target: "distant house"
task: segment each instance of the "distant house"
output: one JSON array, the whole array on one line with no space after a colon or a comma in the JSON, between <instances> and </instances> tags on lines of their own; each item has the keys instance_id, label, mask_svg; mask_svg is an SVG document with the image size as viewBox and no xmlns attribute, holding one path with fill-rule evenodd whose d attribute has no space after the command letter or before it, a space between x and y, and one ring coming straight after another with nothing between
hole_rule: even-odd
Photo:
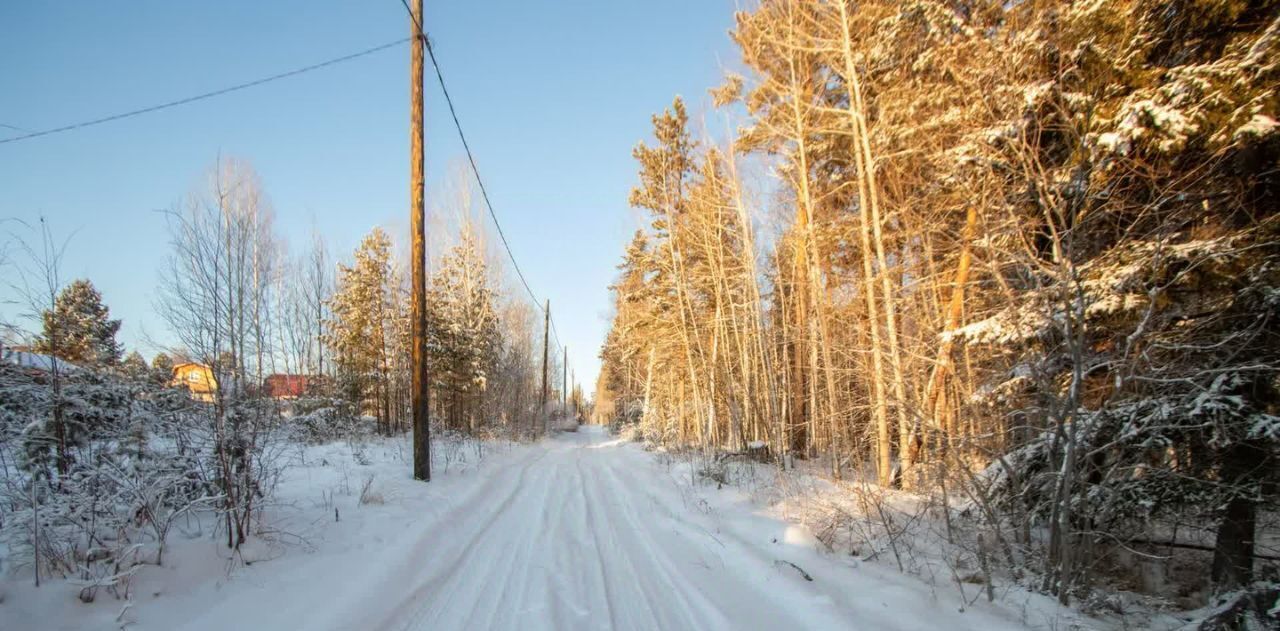
<instances>
[{"instance_id":1,"label":"distant house","mask_svg":"<svg viewBox=\"0 0 1280 631\"><path fill-rule=\"evenodd\" d=\"M210 367L199 363L186 362L173 365L172 378L169 384L172 387L186 387L194 400L206 402L212 402L217 389L217 382Z\"/></svg>"},{"instance_id":2,"label":"distant house","mask_svg":"<svg viewBox=\"0 0 1280 631\"><path fill-rule=\"evenodd\" d=\"M304 395L312 379L308 375L289 374L273 374L264 378L263 389L268 396L277 399L293 399Z\"/></svg>"},{"instance_id":3,"label":"distant house","mask_svg":"<svg viewBox=\"0 0 1280 631\"><path fill-rule=\"evenodd\" d=\"M81 370L79 366L51 356L28 351L6 348L0 354L0 362L7 363L34 373L52 373L55 362L60 373L72 373Z\"/></svg>"}]
</instances>

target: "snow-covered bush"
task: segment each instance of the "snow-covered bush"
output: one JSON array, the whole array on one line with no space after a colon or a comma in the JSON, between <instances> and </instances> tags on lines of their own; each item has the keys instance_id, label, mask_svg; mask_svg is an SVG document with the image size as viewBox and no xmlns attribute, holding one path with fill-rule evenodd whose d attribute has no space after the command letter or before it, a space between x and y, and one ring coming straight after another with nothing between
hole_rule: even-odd
<instances>
[{"instance_id":1,"label":"snow-covered bush","mask_svg":"<svg viewBox=\"0 0 1280 631\"><path fill-rule=\"evenodd\" d=\"M373 435L373 425L356 413L355 406L345 399L315 398L317 399L300 399L294 403L294 414L288 421L290 435L296 441L311 444L315 444L341 440L365 440Z\"/></svg>"},{"instance_id":2,"label":"snow-covered bush","mask_svg":"<svg viewBox=\"0 0 1280 631\"><path fill-rule=\"evenodd\" d=\"M1226 631L1280 628L1280 584L1261 582L1244 589L1220 596L1207 615L1195 624L1196 631Z\"/></svg>"},{"instance_id":3,"label":"snow-covered bush","mask_svg":"<svg viewBox=\"0 0 1280 631\"><path fill-rule=\"evenodd\" d=\"M251 509L270 493L278 469L278 414L270 401L240 400L229 402L220 432L212 406L191 401L187 393L91 370L61 376L55 389L48 374L0 365L0 526L0 538L8 552L7 567L29 571L38 578L65 577L81 587L80 598L91 601L102 588L119 597L127 595L128 579L139 564L163 564L166 542L175 525L195 511L227 517L213 522L219 529L246 531L254 515ZM228 503L228 496L242 498L235 504Z\"/></svg>"}]
</instances>

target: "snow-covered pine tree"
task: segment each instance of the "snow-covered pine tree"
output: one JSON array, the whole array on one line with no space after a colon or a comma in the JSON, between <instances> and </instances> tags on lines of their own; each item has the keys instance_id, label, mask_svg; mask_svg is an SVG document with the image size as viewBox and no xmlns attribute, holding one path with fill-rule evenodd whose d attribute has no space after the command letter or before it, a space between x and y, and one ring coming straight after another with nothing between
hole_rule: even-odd
<instances>
[{"instance_id":1,"label":"snow-covered pine tree","mask_svg":"<svg viewBox=\"0 0 1280 631\"><path fill-rule=\"evenodd\" d=\"M375 227L362 241L355 253L353 265L339 264L337 288L330 300L331 319L326 326L326 344L331 350L343 394L360 407L375 411L380 432L390 433L390 393L389 374L393 349L388 317L393 313L393 275L390 263L391 240L383 229Z\"/></svg>"},{"instance_id":2,"label":"snow-covered pine tree","mask_svg":"<svg viewBox=\"0 0 1280 631\"><path fill-rule=\"evenodd\" d=\"M132 381L139 382L148 380L151 375L151 371L143 357L135 350L125 356L119 367L121 373L128 379Z\"/></svg>"},{"instance_id":3,"label":"snow-covered pine tree","mask_svg":"<svg viewBox=\"0 0 1280 631\"><path fill-rule=\"evenodd\" d=\"M996 118L966 149L1003 191L983 251L1003 292L987 294L997 305L954 335L1002 351L981 362L994 371L978 398L996 402L995 410L1012 410L1029 435L1015 437L1021 445L991 468L996 490L1010 511L1030 511L1033 520L1052 529L1045 585L1064 599L1090 582L1091 555L1106 549L1097 532L1122 543L1159 538L1160 524L1191 522L1215 534L1212 580L1216 589L1233 589L1252 580L1257 515L1276 506L1280 349L1276 326L1280 272L1276 210L1280 140L1275 121L1278 66L1272 60L1280 53L1280 20L1273 9L1228 2L1166 4L1137 1L1079 4L1028 4L1011 13L1010 30L1002 40L1010 85L988 99Z\"/></svg>"},{"instance_id":4,"label":"snow-covered pine tree","mask_svg":"<svg viewBox=\"0 0 1280 631\"><path fill-rule=\"evenodd\" d=\"M432 366L431 377L436 389L435 403L443 412L444 425L454 429L474 431L479 421L483 394L487 389L490 376L496 368L500 346L498 322L495 306L495 293L491 286L487 265L479 248L479 242L471 227L464 225L460 240L441 261L428 293L428 355Z\"/></svg>"},{"instance_id":5,"label":"snow-covered pine tree","mask_svg":"<svg viewBox=\"0 0 1280 631\"><path fill-rule=\"evenodd\" d=\"M37 352L55 354L61 359L75 364L87 366L112 366L120 361L122 350L115 338L121 326L121 320L111 319L109 308L103 303L101 295L91 282L85 279L78 279L65 287L59 294L52 309L44 311L42 315L43 331L35 346Z\"/></svg>"},{"instance_id":6,"label":"snow-covered pine tree","mask_svg":"<svg viewBox=\"0 0 1280 631\"><path fill-rule=\"evenodd\" d=\"M610 402L596 401L597 405L606 404L615 412L608 422L640 423L649 419L644 415L646 385L651 376L649 347L658 341L658 337L648 332L652 329L654 285L645 281L652 275L653 264L650 253L648 237L644 231L637 231L624 254L622 263L618 265L619 278L610 288L614 295L614 320L601 349L602 367L600 379L605 391L613 395ZM656 439L660 437L660 432L642 423L641 430Z\"/></svg>"},{"instance_id":7,"label":"snow-covered pine tree","mask_svg":"<svg viewBox=\"0 0 1280 631\"><path fill-rule=\"evenodd\" d=\"M173 365L174 363L171 357L166 353L160 352L153 357L150 368L151 372L151 379L157 384L163 386L168 384L172 378Z\"/></svg>"}]
</instances>

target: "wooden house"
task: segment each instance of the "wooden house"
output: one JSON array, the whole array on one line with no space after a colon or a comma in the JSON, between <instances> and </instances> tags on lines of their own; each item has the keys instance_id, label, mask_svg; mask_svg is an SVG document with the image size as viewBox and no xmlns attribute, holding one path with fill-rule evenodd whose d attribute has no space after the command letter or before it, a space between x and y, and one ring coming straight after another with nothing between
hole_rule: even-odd
<instances>
[{"instance_id":1,"label":"wooden house","mask_svg":"<svg viewBox=\"0 0 1280 631\"><path fill-rule=\"evenodd\" d=\"M206 365L192 362L174 364L172 371L172 378L169 385L173 387L185 387L190 393L193 399L205 402L212 402L217 389L217 382L210 367Z\"/></svg>"}]
</instances>

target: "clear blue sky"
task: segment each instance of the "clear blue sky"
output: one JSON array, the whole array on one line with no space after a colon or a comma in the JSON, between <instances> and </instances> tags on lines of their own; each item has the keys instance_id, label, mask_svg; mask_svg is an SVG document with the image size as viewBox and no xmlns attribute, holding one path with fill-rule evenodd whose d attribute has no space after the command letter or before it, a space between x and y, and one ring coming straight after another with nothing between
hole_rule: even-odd
<instances>
[{"instance_id":1,"label":"clear blue sky","mask_svg":"<svg viewBox=\"0 0 1280 631\"><path fill-rule=\"evenodd\" d=\"M494 0L465 2L426 0L427 27L501 221L534 292L548 298L578 377L594 380L609 307L608 285L638 216L626 206L636 169L629 150L649 134L649 116L683 94L695 115L707 105L706 91L737 58L726 31L732 26L733 0ZM125 319L121 341L150 355L145 339L169 340L165 326L152 312L159 267L167 252L164 222L155 211L177 202L221 152L251 160L265 181L282 235L297 249L305 246L314 222L334 252L345 257L374 224L403 229L407 214L408 49L405 45L333 67L179 108L0 147L0 218L50 219L57 235L73 235L63 278L88 277L99 287L116 317ZM0 123L38 131L180 98L354 52L408 35L407 15L398 0L272 2L0 2ZM428 192L455 168L463 153L433 78L428 74L426 131ZM21 133L0 127L0 137Z\"/></svg>"}]
</instances>

